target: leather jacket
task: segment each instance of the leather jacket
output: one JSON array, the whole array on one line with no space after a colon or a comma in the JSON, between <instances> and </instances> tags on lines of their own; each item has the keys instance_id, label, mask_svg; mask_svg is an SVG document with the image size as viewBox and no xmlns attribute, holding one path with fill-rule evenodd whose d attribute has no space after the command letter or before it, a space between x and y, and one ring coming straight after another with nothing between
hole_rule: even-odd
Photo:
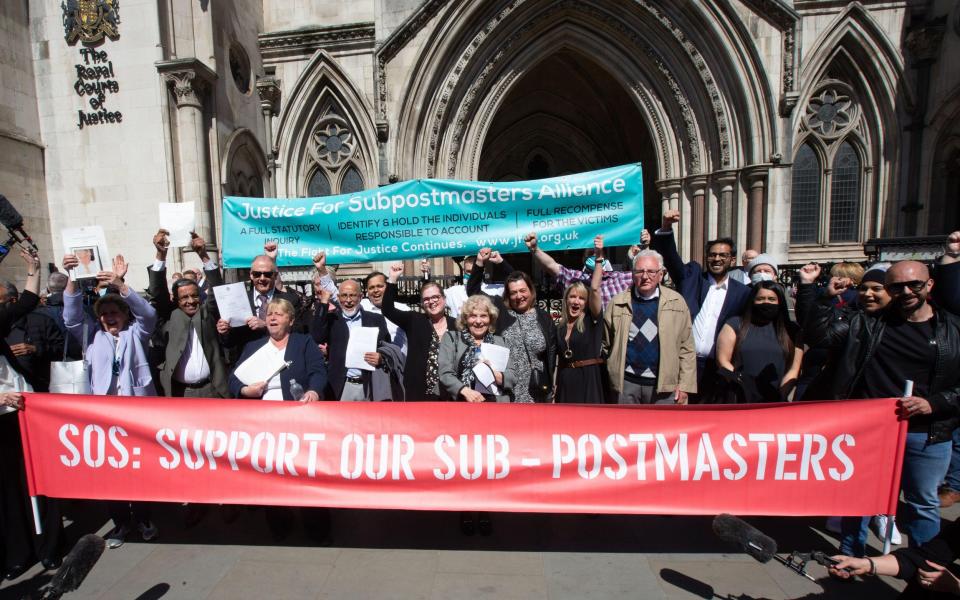
<instances>
[{"instance_id":1,"label":"leather jacket","mask_svg":"<svg viewBox=\"0 0 960 600\"><path fill-rule=\"evenodd\" d=\"M873 316L857 310L836 310L816 302L816 289L814 284L800 284L797 297L798 313L803 315L804 342L810 346L834 349L832 363L821 388L828 397L834 399L848 399L861 382L866 364L872 357L882 338L886 325L886 319L883 313ZM952 432L960 422L960 318L946 311L935 309L934 332L937 349L937 356L927 398L934 412L928 417L928 443L944 442L952 439Z\"/></svg>"}]
</instances>

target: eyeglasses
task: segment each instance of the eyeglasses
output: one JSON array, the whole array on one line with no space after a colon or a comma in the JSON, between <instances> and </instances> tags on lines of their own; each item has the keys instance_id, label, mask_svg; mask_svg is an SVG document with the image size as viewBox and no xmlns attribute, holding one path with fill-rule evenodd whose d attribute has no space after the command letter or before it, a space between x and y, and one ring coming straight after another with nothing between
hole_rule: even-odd
<instances>
[{"instance_id":1,"label":"eyeglasses","mask_svg":"<svg viewBox=\"0 0 960 600\"><path fill-rule=\"evenodd\" d=\"M440 301L443 296L438 294L438 295L427 296L422 298L422 304L432 304Z\"/></svg>"},{"instance_id":2,"label":"eyeglasses","mask_svg":"<svg viewBox=\"0 0 960 600\"><path fill-rule=\"evenodd\" d=\"M653 277L660 273L663 269L659 269L655 270L632 270L633 275L642 276Z\"/></svg>"},{"instance_id":3,"label":"eyeglasses","mask_svg":"<svg viewBox=\"0 0 960 600\"><path fill-rule=\"evenodd\" d=\"M922 281L916 280L904 282L885 283L884 288L891 294L896 294L903 293L904 288L909 288L914 293L918 293L926 286L930 279Z\"/></svg>"},{"instance_id":4,"label":"eyeglasses","mask_svg":"<svg viewBox=\"0 0 960 600\"><path fill-rule=\"evenodd\" d=\"M732 254L730 253L707 253L706 256L707 259L714 259L718 258L723 259L727 259L731 258Z\"/></svg>"},{"instance_id":5,"label":"eyeglasses","mask_svg":"<svg viewBox=\"0 0 960 600\"><path fill-rule=\"evenodd\" d=\"M250 275L251 279L266 278L270 279L275 275L275 271L250 271Z\"/></svg>"}]
</instances>

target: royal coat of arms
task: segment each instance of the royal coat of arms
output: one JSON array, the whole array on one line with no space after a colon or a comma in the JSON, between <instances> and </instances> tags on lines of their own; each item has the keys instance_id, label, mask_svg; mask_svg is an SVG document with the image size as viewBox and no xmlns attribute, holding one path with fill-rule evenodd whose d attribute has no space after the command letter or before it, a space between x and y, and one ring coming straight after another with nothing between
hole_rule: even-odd
<instances>
[{"instance_id":1,"label":"royal coat of arms","mask_svg":"<svg viewBox=\"0 0 960 600\"><path fill-rule=\"evenodd\" d=\"M65 38L68 44L73 44L78 40L88 44L93 44L99 42L106 36L115 41L119 36L119 0L65 0L61 5L63 12L63 23L65 31Z\"/></svg>"}]
</instances>

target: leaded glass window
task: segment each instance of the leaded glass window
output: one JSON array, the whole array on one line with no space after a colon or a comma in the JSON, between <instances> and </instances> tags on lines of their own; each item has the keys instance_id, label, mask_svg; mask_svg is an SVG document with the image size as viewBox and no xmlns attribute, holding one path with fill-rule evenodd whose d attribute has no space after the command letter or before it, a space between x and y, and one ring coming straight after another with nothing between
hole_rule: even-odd
<instances>
[{"instance_id":1,"label":"leaded glass window","mask_svg":"<svg viewBox=\"0 0 960 600\"><path fill-rule=\"evenodd\" d=\"M834 158L831 188L829 242L853 242L858 241L860 193L860 177L861 165L860 160L851 143L845 141L840 146Z\"/></svg>"},{"instance_id":2,"label":"leaded glass window","mask_svg":"<svg viewBox=\"0 0 960 600\"><path fill-rule=\"evenodd\" d=\"M310 178L307 190L307 197L318 197L331 195L331 188L329 180L323 170L318 168L314 172Z\"/></svg>"},{"instance_id":3,"label":"leaded glass window","mask_svg":"<svg viewBox=\"0 0 960 600\"><path fill-rule=\"evenodd\" d=\"M341 183L340 193L345 194L358 192L364 190L364 183L359 171L355 166L350 166L346 172Z\"/></svg>"},{"instance_id":4,"label":"leaded glass window","mask_svg":"<svg viewBox=\"0 0 960 600\"><path fill-rule=\"evenodd\" d=\"M813 148L808 144L804 144L797 153L793 166L792 179L791 242L799 244L806 243L816 243L818 239L820 212L821 184L822 170L820 160Z\"/></svg>"}]
</instances>

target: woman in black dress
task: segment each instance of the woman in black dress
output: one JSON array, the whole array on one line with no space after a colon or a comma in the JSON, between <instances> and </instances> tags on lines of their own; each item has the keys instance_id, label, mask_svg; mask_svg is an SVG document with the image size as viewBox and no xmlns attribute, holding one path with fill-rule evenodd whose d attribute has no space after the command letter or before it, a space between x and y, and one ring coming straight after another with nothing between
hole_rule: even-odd
<instances>
[{"instance_id":1,"label":"woman in black dress","mask_svg":"<svg viewBox=\"0 0 960 600\"><path fill-rule=\"evenodd\" d=\"M799 341L799 327L789 319L785 295L782 286L773 281L764 281L753 284L743 317L732 317L723 326L717 340L716 359L721 375L742 385L742 397L738 397L737 401L749 403L786 401L795 386L801 365L803 351Z\"/></svg>"},{"instance_id":2,"label":"woman in black dress","mask_svg":"<svg viewBox=\"0 0 960 600\"><path fill-rule=\"evenodd\" d=\"M603 272L603 235L594 237L595 263L589 289L580 281L572 283L564 292L562 317L556 328L558 364L556 387L556 402L569 403L603 403L604 399L601 351L603 324L600 288Z\"/></svg>"}]
</instances>

